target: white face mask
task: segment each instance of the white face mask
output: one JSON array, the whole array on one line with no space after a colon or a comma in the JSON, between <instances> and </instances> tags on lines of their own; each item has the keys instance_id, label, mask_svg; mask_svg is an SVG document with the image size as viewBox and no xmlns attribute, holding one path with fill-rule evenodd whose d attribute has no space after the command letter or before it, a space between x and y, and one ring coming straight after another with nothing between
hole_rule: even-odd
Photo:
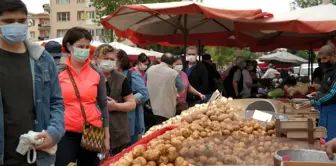
<instances>
[{"instance_id":1,"label":"white face mask","mask_svg":"<svg viewBox=\"0 0 336 166\"><path fill-rule=\"evenodd\" d=\"M139 64L139 68L141 71L145 71L148 67L149 66L142 63Z\"/></svg>"},{"instance_id":2,"label":"white face mask","mask_svg":"<svg viewBox=\"0 0 336 166\"><path fill-rule=\"evenodd\" d=\"M191 55L190 55L186 57L186 59L188 62L192 62L192 63L196 61L196 57Z\"/></svg>"},{"instance_id":3,"label":"white face mask","mask_svg":"<svg viewBox=\"0 0 336 166\"><path fill-rule=\"evenodd\" d=\"M182 71L183 67L183 65L176 65L175 64L174 69L179 72Z\"/></svg>"},{"instance_id":4,"label":"white face mask","mask_svg":"<svg viewBox=\"0 0 336 166\"><path fill-rule=\"evenodd\" d=\"M113 70L113 68L114 70L116 66L116 62L111 60L101 60L99 64L99 66L103 71L104 72L109 72Z\"/></svg>"}]
</instances>

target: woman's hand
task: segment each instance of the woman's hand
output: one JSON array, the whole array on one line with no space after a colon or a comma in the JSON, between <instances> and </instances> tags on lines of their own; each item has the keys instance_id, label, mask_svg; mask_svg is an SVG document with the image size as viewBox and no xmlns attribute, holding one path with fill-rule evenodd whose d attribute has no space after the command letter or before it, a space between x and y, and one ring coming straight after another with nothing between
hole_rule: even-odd
<instances>
[{"instance_id":1,"label":"woman's hand","mask_svg":"<svg viewBox=\"0 0 336 166\"><path fill-rule=\"evenodd\" d=\"M118 110L117 107L117 102L113 99L107 96L107 101L108 109L109 111Z\"/></svg>"},{"instance_id":2,"label":"woman's hand","mask_svg":"<svg viewBox=\"0 0 336 166\"><path fill-rule=\"evenodd\" d=\"M313 92L308 95L311 96L315 99L318 99L318 93L317 92Z\"/></svg>"},{"instance_id":3,"label":"woman's hand","mask_svg":"<svg viewBox=\"0 0 336 166\"><path fill-rule=\"evenodd\" d=\"M205 101L206 96L200 93L199 92L199 96L203 102L204 99Z\"/></svg>"}]
</instances>

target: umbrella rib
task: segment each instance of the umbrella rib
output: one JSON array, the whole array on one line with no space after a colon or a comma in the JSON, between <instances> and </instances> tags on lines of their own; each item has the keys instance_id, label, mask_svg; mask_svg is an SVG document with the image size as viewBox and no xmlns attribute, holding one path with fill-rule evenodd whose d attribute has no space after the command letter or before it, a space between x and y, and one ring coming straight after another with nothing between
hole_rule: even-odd
<instances>
[{"instance_id":1,"label":"umbrella rib","mask_svg":"<svg viewBox=\"0 0 336 166\"><path fill-rule=\"evenodd\" d=\"M189 32L194 29L201 25L202 25L210 21L208 18L205 18L202 20L197 24L196 24L189 29L188 30Z\"/></svg>"},{"instance_id":2,"label":"umbrella rib","mask_svg":"<svg viewBox=\"0 0 336 166\"><path fill-rule=\"evenodd\" d=\"M175 28L179 29L183 31L184 30L180 27L175 27L179 25L172 23L171 22L166 20L162 18L157 15L153 15L162 21L170 25Z\"/></svg>"},{"instance_id":3,"label":"umbrella rib","mask_svg":"<svg viewBox=\"0 0 336 166\"><path fill-rule=\"evenodd\" d=\"M179 25L180 23L180 27L182 27L181 21L182 17L182 15L179 15L178 19L177 20ZM175 28L174 30L174 34L176 34L179 29L180 28ZM173 17L169 15L169 17L173 19Z\"/></svg>"},{"instance_id":4,"label":"umbrella rib","mask_svg":"<svg viewBox=\"0 0 336 166\"><path fill-rule=\"evenodd\" d=\"M231 32L231 30L219 22L215 19L210 19L212 20L220 26L226 30L226 31Z\"/></svg>"},{"instance_id":5,"label":"umbrella rib","mask_svg":"<svg viewBox=\"0 0 336 166\"><path fill-rule=\"evenodd\" d=\"M128 28L130 28L137 24L139 24L155 16L155 15L159 15L157 14L151 14L151 15L140 20L133 24Z\"/></svg>"}]
</instances>

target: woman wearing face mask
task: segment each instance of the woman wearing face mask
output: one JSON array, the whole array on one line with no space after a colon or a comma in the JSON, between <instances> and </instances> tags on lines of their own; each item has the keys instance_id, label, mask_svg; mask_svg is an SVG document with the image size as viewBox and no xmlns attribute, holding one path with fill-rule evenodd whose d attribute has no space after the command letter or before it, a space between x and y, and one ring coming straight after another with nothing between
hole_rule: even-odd
<instances>
[{"instance_id":1,"label":"woman wearing face mask","mask_svg":"<svg viewBox=\"0 0 336 166\"><path fill-rule=\"evenodd\" d=\"M85 149L81 146L81 141L84 124L84 115L89 124L96 127L104 127L105 134L104 147L107 152L109 148L109 120L107 103L105 81L104 75L96 67L92 65L89 59L89 49L92 38L91 34L85 28L75 27L68 30L64 37L62 42L64 49L68 54L68 56L63 67L60 67L59 78L64 99L65 110L64 115L66 132L59 143L56 155L56 166L65 166L72 162L80 166L88 165L97 166L99 165L99 160L96 152ZM77 95L81 96L78 99Z\"/></svg>"},{"instance_id":2,"label":"woman wearing face mask","mask_svg":"<svg viewBox=\"0 0 336 166\"><path fill-rule=\"evenodd\" d=\"M127 77L129 83L132 88L136 103L137 103L136 109L130 112L128 112L128 117L130 128L131 141L129 144L131 145L138 141L140 135L144 134L145 128L144 117L144 113L142 104L148 100L149 96L148 91L141 76L138 72L133 72L129 70L131 67L130 60L126 52L120 49L117 55L116 63L117 67L116 67L119 72L123 73L123 75Z\"/></svg>"},{"instance_id":3,"label":"woman wearing face mask","mask_svg":"<svg viewBox=\"0 0 336 166\"><path fill-rule=\"evenodd\" d=\"M97 65L103 72L105 77L106 86L108 103L109 117L110 140L111 150L111 155L115 155L119 153L124 149L127 148L128 144L130 141L129 125L127 117L127 113L135 109L136 105L135 99L133 95L132 90L128 82L126 77L119 72L115 70L116 66L117 50L111 46L107 44L103 44L97 48L94 54L94 58Z\"/></svg>"},{"instance_id":4,"label":"woman wearing face mask","mask_svg":"<svg viewBox=\"0 0 336 166\"><path fill-rule=\"evenodd\" d=\"M146 73L145 72L147 69L150 63L150 61L146 54L142 53L138 56L137 62L136 60L135 65L135 67L131 68L130 71L136 72L140 73L142 77L145 82L146 85L145 76Z\"/></svg>"},{"instance_id":5,"label":"woman wearing face mask","mask_svg":"<svg viewBox=\"0 0 336 166\"><path fill-rule=\"evenodd\" d=\"M204 95L199 92L189 84L188 76L187 76L185 72L182 71L183 67L183 63L181 57L177 56L176 56L176 60L174 64L173 65L174 69L179 73L183 82L185 89L185 91L181 93L179 93L179 95L177 99L176 112L177 115L181 114L181 112L189 108L189 107L186 101L187 96L187 92L189 92L200 97L203 101L205 99L205 95Z\"/></svg>"},{"instance_id":6,"label":"woman wearing face mask","mask_svg":"<svg viewBox=\"0 0 336 166\"><path fill-rule=\"evenodd\" d=\"M321 60L321 66L325 73L323 79L321 83L321 87L318 92L315 92L310 94L313 98L309 101L302 103L300 107L309 107L313 106L316 109L320 111L319 127L320 126L326 127L327 131L328 131L327 136L327 141L332 140L330 139L336 138L336 128L335 130L336 123L335 118L336 120L336 110L335 112L336 106L336 48L332 43L328 43L328 44L322 47L319 51L318 56Z\"/></svg>"}]
</instances>

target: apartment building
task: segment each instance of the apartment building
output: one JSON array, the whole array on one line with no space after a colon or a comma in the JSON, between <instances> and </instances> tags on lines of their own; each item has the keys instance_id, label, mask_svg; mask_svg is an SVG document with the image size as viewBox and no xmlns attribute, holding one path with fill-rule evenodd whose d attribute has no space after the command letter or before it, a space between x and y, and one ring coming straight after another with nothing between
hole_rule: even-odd
<instances>
[{"instance_id":1,"label":"apartment building","mask_svg":"<svg viewBox=\"0 0 336 166\"><path fill-rule=\"evenodd\" d=\"M103 27L98 25L99 18L96 14L95 9L92 5L92 0L50 0L50 5L44 5L44 9L50 13L50 23L51 25L50 38L54 38L63 37L67 30L75 26L79 26L88 29L91 33L95 40L99 40L102 35L103 31Z\"/></svg>"},{"instance_id":2,"label":"apartment building","mask_svg":"<svg viewBox=\"0 0 336 166\"><path fill-rule=\"evenodd\" d=\"M30 41L31 40L34 41L44 40L49 39L50 29L51 29L50 24L50 18L49 13L43 13L35 14L29 13L28 16L28 21L29 29L28 27Z\"/></svg>"}]
</instances>

